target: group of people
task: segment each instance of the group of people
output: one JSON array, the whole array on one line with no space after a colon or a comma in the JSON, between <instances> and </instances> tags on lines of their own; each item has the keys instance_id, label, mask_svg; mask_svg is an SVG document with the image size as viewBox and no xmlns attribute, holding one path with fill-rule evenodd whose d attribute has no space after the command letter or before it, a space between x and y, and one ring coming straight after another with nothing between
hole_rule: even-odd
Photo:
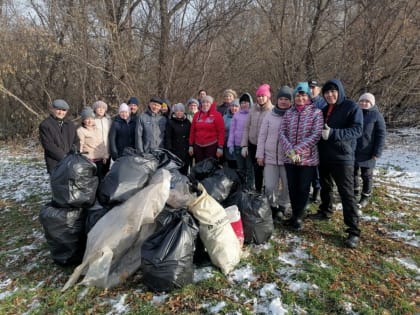
<instances>
[{"instance_id":1,"label":"group of people","mask_svg":"<svg viewBox=\"0 0 420 315\"><path fill-rule=\"evenodd\" d=\"M44 149L48 172L52 172L56 164L74 147L78 149L97 165L99 178L103 178L109 169L111 160L117 160L128 146L140 154L164 147L179 157L185 164L179 171L186 176L192 164L215 157L220 163L237 170L243 176L245 188L267 195L274 218L296 230L301 230L305 218L327 220L331 218L333 211L333 189L336 185L343 207L343 213L348 235L344 244L352 249L358 246L360 234L359 221L359 208L366 206L372 193L373 173L376 159L380 157L385 141L385 122L375 103L375 97L370 93L361 94L358 104L346 97L341 80L331 79L322 86L314 80L297 83L294 89L283 85L278 91L273 105L271 101L271 90L269 84L263 84L255 91L256 103L250 93L246 92L238 96L234 90L228 89L223 92L223 103L217 106L213 98L202 89L197 99L191 98L185 104L177 103L172 106L168 100L153 96L144 111L140 112L138 99L134 97L119 106L118 114L113 120L107 113L108 105L101 100L81 111L81 126L76 129L73 123L64 118L70 106L63 100L55 100L52 104L52 114L40 124L40 138ZM306 216L305 211L310 198L311 185L313 201L320 190L321 201L317 213ZM293 213L287 220L284 215L289 204ZM359 171L363 183L360 191L359 184Z\"/></svg>"}]
</instances>

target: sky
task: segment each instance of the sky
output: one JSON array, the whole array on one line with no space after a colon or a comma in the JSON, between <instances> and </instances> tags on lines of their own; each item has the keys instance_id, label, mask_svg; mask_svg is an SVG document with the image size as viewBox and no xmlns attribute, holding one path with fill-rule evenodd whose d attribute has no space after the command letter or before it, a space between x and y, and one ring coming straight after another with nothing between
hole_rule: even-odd
<instances>
[{"instance_id":1,"label":"sky","mask_svg":"<svg viewBox=\"0 0 420 315\"><path fill-rule=\"evenodd\" d=\"M382 156L378 161L376 174L381 173L392 186L387 188L389 193L405 202L410 202L410 198L420 198L420 161L419 157L420 129L409 128L405 129L390 130L387 136L386 146ZM0 147L0 198L22 202L31 195L44 195L45 197L35 203L44 204L50 199L45 192L49 190L48 176L42 158L33 156L33 152L37 152L35 144L26 146L26 152L17 156L11 152L11 148L7 146ZM286 266L276 272L289 289L296 292L318 291L317 286L311 283L293 280L302 271L301 266L311 257L304 249L307 241L292 233L287 236L285 241L289 244L290 252L279 253L278 259ZM258 293L253 302L255 313L284 315L291 312L296 313L301 312L298 305L289 306L283 303L280 290L275 283L261 283ZM228 275L228 280L245 287L250 285L257 277L252 266L247 265L236 269ZM7 251L8 263L13 263L13 259L30 251L37 250L45 240L41 231L34 231L36 241L31 244ZM416 235L416 231L406 230L393 230L388 233L389 237L399 239L410 246L419 247L420 237ZM106 300L112 306L112 314L123 314L129 311L129 306L126 302L127 294L122 294L113 299ZM396 261L406 268L412 270L418 274L416 278L420 280L420 270L415 261L410 257L388 257L389 261ZM198 282L215 276L216 269L212 267L195 268L194 282ZM20 288L5 290L13 279L7 278L0 279L0 301ZM204 303L200 306L212 314L220 313L226 305L223 301L216 303ZM168 297L165 293L154 295L151 303L158 304L163 303ZM272 245L268 243L263 245L249 247L251 251L257 252L264 249L268 249ZM343 307L347 314L355 314L352 310L352 305L347 303ZM410 187L410 193L403 196L400 187ZM377 220L377 218L364 215L361 220ZM31 163L20 163L17 169L16 161L27 161ZM321 268L329 268L329 266L320 261ZM33 302L32 309L36 310L39 304ZM80 295L81 299L86 292L82 289ZM5 206L0 211L11 211ZM38 217L34 213L34 221ZM394 215L404 215L402 212ZM30 264L28 268L34 267Z\"/></svg>"}]
</instances>

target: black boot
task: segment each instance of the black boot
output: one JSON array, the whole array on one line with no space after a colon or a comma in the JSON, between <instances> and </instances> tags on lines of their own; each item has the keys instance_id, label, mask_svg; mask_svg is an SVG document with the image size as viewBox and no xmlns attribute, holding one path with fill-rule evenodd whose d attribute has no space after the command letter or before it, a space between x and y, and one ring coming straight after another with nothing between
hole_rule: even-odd
<instances>
[{"instance_id":1,"label":"black boot","mask_svg":"<svg viewBox=\"0 0 420 315\"><path fill-rule=\"evenodd\" d=\"M284 219L285 218L283 209L281 207L277 207L271 206L272 216L274 222L280 221Z\"/></svg>"},{"instance_id":2,"label":"black boot","mask_svg":"<svg viewBox=\"0 0 420 315\"><path fill-rule=\"evenodd\" d=\"M313 189L313 191L311 197L309 199L310 202L313 203L318 203L319 201L318 197L319 195L319 189L315 189L317 188Z\"/></svg>"},{"instance_id":3,"label":"black boot","mask_svg":"<svg viewBox=\"0 0 420 315\"><path fill-rule=\"evenodd\" d=\"M346 240L345 241L345 246L351 248L356 248L358 246L359 242L359 236L355 235L349 234Z\"/></svg>"},{"instance_id":4,"label":"black boot","mask_svg":"<svg viewBox=\"0 0 420 315\"><path fill-rule=\"evenodd\" d=\"M367 194L362 193L361 196L360 201L358 203L359 208L363 208L367 206L369 202L369 197L371 197Z\"/></svg>"}]
</instances>

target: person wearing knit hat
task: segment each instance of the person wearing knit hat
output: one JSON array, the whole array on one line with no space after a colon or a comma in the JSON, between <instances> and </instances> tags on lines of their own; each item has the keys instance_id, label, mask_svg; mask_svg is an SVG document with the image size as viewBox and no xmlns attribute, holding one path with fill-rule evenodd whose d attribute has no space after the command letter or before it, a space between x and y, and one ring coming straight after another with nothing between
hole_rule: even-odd
<instances>
[{"instance_id":1,"label":"person wearing knit hat","mask_svg":"<svg viewBox=\"0 0 420 315\"><path fill-rule=\"evenodd\" d=\"M95 115L95 126L99 131L102 145L106 148L107 152L109 152L109 133L112 123L111 117L107 114L108 106L104 101L98 100L93 103L92 107L94 111ZM97 175L101 176L105 176L108 172L110 168L110 164L111 160L108 153L108 157L103 165L99 173L103 173Z\"/></svg>"},{"instance_id":2,"label":"person wearing knit hat","mask_svg":"<svg viewBox=\"0 0 420 315\"><path fill-rule=\"evenodd\" d=\"M302 230L305 211L309 197L311 182L315 174L317 166L319 162L317 144L321 136L323 124L323 118L321 110L317 109L311 102L309 86L307 82L299 82L294 89L294 103L291 109L284 114L282 123L280 129L279 141L284 155L284 162L286 171L289 194L292 211L292 217L283 223L295 230Z\"/></svg>"},{"instance_id":3,"label":"person wearing knit hat","mask_svg":"<svg viewBox=\"0 0 420 315\"><path fill-rule=\"evenodd\" d=\"M77 129L77 134L80 140L80 152L84 155L96 165L97 169L96 175L98 176L100 181L104 178L107 172L106 167L109 157L108 150L102 138L102 131L96 127L95 120L95 113L91 107L84 107L81 112L82 125Z\"/></svg>"},{"instance_id":4,"label":"person wearing knit hat","mask_svg":"<svg viewBox=\"0 0 420 315\"><path fill-rule=\"evenodd\" d=\"M138 153L149 153L154 150L161 148L164 148L165 133L168 117L161 112L163 102L167 105L160 97L152 97L146 110L138 117L135 132L135 147ZM168 102L170 101L166 100L164 101Z\"/></svg>"},{"instance_id":5,"label":"person wearing knit hat","mask_svg":"<svg viewBox=\"0 0 420 315\"><path fill-rule=\"evenodd\" d=\"M78 150L80 145L76 131L76 127L73 122L67 119L66 117L70 107L66 101L61 99L55 99L51 105L51 113L48 118L42 121L39 127L39 136L41 144L44 150L44 156L48 174L51 174L58 163L60 161L75 148Z\"/></svg>"},{"instance_id":6,"label":"person wearing knit hat","mask_svg":"<svg viewBox=\"0 0 420 315\"><path fill-rule=\"evenodd\" d=\"M363 126L363 115L361 110L355 102L346 97L343 85L341 81L337 79L330 79L322 86L322 94L328 105L322 110L324 119L324 125L318 145L319 157L319 169L321 189L321 203L316 214L308 215L308 218L318 220L329 220L333 213L333 193L335 184L339 193L342 205L344 222L347 227L346 231L348 235L344 242L345 247L354 248L358 246L361 231L359 225L358 210L354 193L354 171L355 155L354 151L357 143L357 139L362 136Z\"/></svg>"},{"instance_id":7,"label":"person wearing knit hat","mask_svg":"<svg viewBox=\"0 0 420 315\"><path fill-rule=\"evenodd\" d=\"M182 103L178 103L173 105L171 118L168 120L165 132L165 148L173 153L177 156L184 162L183 166L179 170L179 172L184 175L188 175L188 170L192 163L192 159L188 152L189 148L189 135L191 126L191 122L187 118L185 112L185 107Z\"/></svg>"},{"instance_id":8,"label":"person wearing knit hat","mask_svg":"<svg viewBox=\"0 0 420 315\"><path fill-rule=\"evenodd\" d=\"M139 102L138 98L133 96L134 97L130 97L130 98L127 102L128 107L129 105L130 111L130 115L132 119L137 119L137 117L139 113Z\"/></svg>"},{"instance_id":9,"label":"person wearing knit hat","mask_svg":"<svg viewBox=\"0 0 420 315\"><path fill-rule=\"evenodd\" d=\"M135 133L136 121L130 117L130 108L125 102L119 105L118 114L113 121L110 129L109 136L109 149L111 156L112 160L116 160L122 156L125 148L134 148L135 137Z\"/></svg>"},{"instance_id":10,"label":"person wearing knit hat","mask_svg":"<svg viewBox=\"0 0 420 315\"><path fill-rule=\"evenodd\" d=\"M255 189L255 184L253 162L248 154L244 158L241 154L242 149L241 144L245 127L248 117L251 108L253 108L253 101L252 96L248 93L243 93L239 99L240 107L239 112L236 113L232 118L229 129L229 136L227 142L227 146L230 153L234 155L238 171L244 178L245 183L245 188L249 190Z\"/></svg>"},{"instance_id":11,"label":"person wearing knit hat","mask_svg":"<svg viewBox=\"0 0 420 315\"><path fill-rule=\"evenodd\" d=\"M359 98L358 104L363 113L363 129L362 136L358 138L356 147L355 156L354 181L354 188L356 197L358 198L360 193L360 198L358 202L358 207L361 209L367 206L372 193L374 170L377 160L382 154L385 145L386 127L384 119L375 103L375 98L373 94L369 93L364 93ZM360 190L360 177L362 182L362 189Z\"/></svg>"},{"instance_id":12,"label":"person wearing knit hat","mask_svg":"<svg viewBox=\"0 0 420 315\"><path fill-rule=\"evenodd\" d=\"M236 159L233 153L233 148L229 149L228 148L227 144L230 130L231 122L235 114L239 112L240 108L239 98L236 98L231 101L228 109L223 116L224 123L225 129L225 142L223 150L223 162L227 164L228 167L233 169L237 169L237 166Z\"/></svg>"},{"instance_id":13,"label":"person wearing knit hat","mask_svg":"<svg viewBox=\"0 0 420 315\"><path fill-rule=\"evenodd\" d=\"M186 116L191 123L194 115L198 110L200 104L198 100L194 98L191 98L187 100L186 105L187 107Z\"/></svg>"},{"instance_id":14,"label":"person wearing knit hat","mask_svg":"<svg viewBox=\"0 0 420 315\"><path fill-rule=\"evenodd\" d=\"M226 114L226 113L229 109L230 105L235 98L237 98L237 93L232 89L225 89L223 93L223 103L218 106L217 107L217 111L221 113L222 116Z\"/></svg>"},{"instance_id":15,"label":"person wearing knit hat","mask_svg":"<svg viewBox=\"0 0 420 315\"><path fill-rule=\"evenodd\" d=\"M241 156L246 157L249 155L253 164L254 172L255 188L258 193L262 193L263 179L263 167L258 164L256 158L257 142L261 124L265 116L272 110L273 106L270 99L271 98L270 85L268 84L261 84L256 91L257 100L256 101L257 105L252 107L249 113L245 127L241 144Z\"/></svg>"},{"instance_id":16,"label":"person wearing knit hat","mask_svg":"<svg viewBox=\"0 0 420 315\"><path fill-rule=\"evenodd\" d=\"M289 205L289 193L287 183L286 171L283 160L284 154L282 148L279 144L279 139L280 127L283 121L283 117L290 108L292 103L293 90L287 86L282 86L277 93L277 101L271 112L266 115L262 122L258 138L256 156L258 165L264 168L264 192L268 199L272 212L273 220L284 219L285 213Z\"/></svg>"},{"instance_id":17,"label":"person wearing knit hat","mask_svg":"<svg viewBox=\"0 0 420 315\"><path fill-rule=\"evenodd\" d=\"M223 118L219 112L215 109L213 97L207 95L202 98L200 110L194 115L189 136L189 155L194 156L197 163L208 158L218 158L222 157L223 153L225 130Z\"/></svg>"}]
</instances>

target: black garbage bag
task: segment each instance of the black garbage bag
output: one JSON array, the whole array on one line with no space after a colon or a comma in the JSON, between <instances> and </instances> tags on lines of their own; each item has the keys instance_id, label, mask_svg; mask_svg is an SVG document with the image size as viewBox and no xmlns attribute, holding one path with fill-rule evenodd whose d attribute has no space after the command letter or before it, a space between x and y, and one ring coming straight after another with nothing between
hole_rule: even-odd
<instances>
[{"instance_id":1,"label":"black garbage bag","mask_svg":"<svg viewBox=\"0 0 420 315\"><path fill-rule=\"evenodd\" d=\"M75 207L89 207L94 204L99 180L96 174L96 165L84 156L79 153L69 153L64 159L59 162L53 171L50 178L53 204L58 207L62 208Z\"/></svg>"},{"instance_id":2,"label":"black garbage bag","mask_svg":"<svg viewBox=\"0 0 420 315\"><path fill-rule=\"evenodd\" d=\"M226 168L216 169L212 174L205 178L200 181L206 189L207 193L220 203L224 201L239 184L240 186L240 178L236 171L230 168Z\"/></svg>"},{"instance_id":3,"label":"black garbage bag","mask_svg":"<svg viewBox=\"0 0 420 315\"><path fill-rule=\"evenodd\" d=\"M190 176L192 179L200 181L210 176L217 170L221 168L221 167L218 160L214 158L208 158L204 160L199 162L192 167L190 172Z\"/></svg>"},{"instance_id":4,"label":"black garbage bag","mask_svg":"<svg viewBox=\"0 0 420 315\"><path fill-rule=\"evenodd\" d=\"M130 154L128 155L124 155L116 160L100 185L98 195L99 202L103 205L110 206L116 205L127 200L141 189L145 187L151 177L155 172L159 163L156 158L149 154L140 155Z\"/></svg>"},{"instance_id":5,"label":"black garbage bag","mask_svg":"<svg viewBox=\"0 0 420 315\"><path fill-rule=\"evenodd\" d=\"M158 216L156 220L159 226L154 233L144 241L141 251L141 268L143 276L143 283L150 289L154 291L168 291L185 286L193 282L193 258L198 231L198 227L193 217L188 213L186 209L173 209L165 208Z\"/></svg>"},{"instance_id":6,"label":"black garbage bag","mask_svg":"<svg viewBox=\"0 0 420 315\"><path fill-rule=\"evenodd\" d=\"M274 229L271 209L267 197L254 191L242 190L244 191L238 191L230 196L223 204L224 208L233 205L237 205L241 215L244 234L244 242L250 244L248 243L262 244L269 240Z\"/></svg>"},{"instance_id":7,"label":"black garbage bag","mask_svg":"<svg viewBox=\"0 0 420 315\"><path fill-rule=\"evenodd\" d=\"M87 235L89 232L93 227L99 220L101 218L107 213L110 209L107 208L102 206L99 202L96 202L93 206L87 209L86 210L86 218L85 231Z\"/></svg>"},{"instance_id":8,"label":"black garbage bag","mask_svg":"<svg viewBox=\"0 0 420 315\"><path fill-rule=\"evenodd\" d=\"M163 168L170 171L178 169L182 167L184 163L181 159L170 151L166 149L160 148L161 149L156 149L151 152L152 155L159 161L159 165L158 168Z\"/></svg>"},{"instance_id":9,"label":"black garbage bag","mask_svg":"<svg viewBox=\"0 0 420 315\"><path fill-rule=\"evenodd\" d=\"M45 235L50 251L52 258L55 263L62 265L73 265L81 263L84 254L86 243L85 226L86 214L84 209L78 208L54 208L50 202L41 208L39 219L44 229Z\"/></svg>"}]
</instances>

